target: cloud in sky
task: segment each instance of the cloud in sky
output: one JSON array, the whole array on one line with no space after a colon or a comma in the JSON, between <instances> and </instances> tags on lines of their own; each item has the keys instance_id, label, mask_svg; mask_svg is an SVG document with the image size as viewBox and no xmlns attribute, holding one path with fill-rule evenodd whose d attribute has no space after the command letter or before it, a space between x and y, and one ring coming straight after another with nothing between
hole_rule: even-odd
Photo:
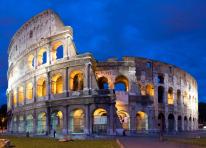
<instances>
[{"instance_id":1,"label":"cloud in sky","mask_svg":"<svg viewBox=\"0 0 206 148\"><path fill-rule=\"evenodd\" d=\"M0 83L0 93L4 93L7 86L6 78L7 62L7 47L12 36L20 26L33 16L46 9L50 8L57 12L63 20L66 25L71 25L74 30L74 39L79 53L91 51L98 60L103 60L109 57L133 56L141 56L167 62L176 65L192 74L198 80L199 86L199 99L202 101L206 101L206 73L204 66L206 65L206 7L206 1L202 0L169 0L165 1L161 0L154 1L150 0L132 0L128 1L124 0L106 0L102 1L92 0L88 1L80 0L79 1L73 0L52 0L54 1L48 0L43 1L39 0L33 0L29 1L23 0L10 0L1 2L0 9L0 54L2 58L0 58L0 66L1 70L0 75L0 80L4 83ZM2 100L6 100L2 95Z\"/></svg>"}]
</instances>

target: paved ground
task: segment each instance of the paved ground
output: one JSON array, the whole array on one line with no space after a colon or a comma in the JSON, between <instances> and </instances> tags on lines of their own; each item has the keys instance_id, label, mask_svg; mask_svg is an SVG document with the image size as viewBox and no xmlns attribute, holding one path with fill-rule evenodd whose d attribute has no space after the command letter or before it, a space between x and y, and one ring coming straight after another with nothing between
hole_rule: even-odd
<instances>
[{"instance_id":1,"label":"paved ground","mask_svg":"<svg viewBox=\"0 0 206 148\"><path fill-rule=\"evenodd\" d=\"M175 143L167 142L169 141L160 142L159 139L155 138L150 138L134 137L122 137L120 138L119 138L121 145L122 143L125 148L200 148L200 147L192 145L188 145Z\"/></svg>"}]
</instances>

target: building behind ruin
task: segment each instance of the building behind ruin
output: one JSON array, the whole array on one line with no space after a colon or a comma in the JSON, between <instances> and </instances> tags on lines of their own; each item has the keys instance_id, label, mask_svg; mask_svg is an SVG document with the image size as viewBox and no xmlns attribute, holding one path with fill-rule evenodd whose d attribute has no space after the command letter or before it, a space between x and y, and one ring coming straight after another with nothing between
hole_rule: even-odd
<instances>
[{"instance_id":1,"label":"building behind ruin","mask_svg":"<svg viewBox=\"0 0 206 148\"><path fill-rule=\"evenodd\" d=\"M56 131L57 134L72 134L91 135L95 134L106 135L112 135L121 134L124 129L127 134L146 133L150 133L157 132L161 129L167 132L176 132L197 130L198 126L198 101L197 82L191 75L173 65L145 58L129 57L123 57L120 61L113 58L103 62L98 62L91 53L77 54L73 38L73 29L69 26L65 26L57 14L51 10L47 10L33 17L20 28L15 34L12 39L8 50L9 58L8 81L8 113L9 117L8 128L8 132L13 133L24 133L28 132L35 135L48 135Z\"/></svg>"}]
</instances>

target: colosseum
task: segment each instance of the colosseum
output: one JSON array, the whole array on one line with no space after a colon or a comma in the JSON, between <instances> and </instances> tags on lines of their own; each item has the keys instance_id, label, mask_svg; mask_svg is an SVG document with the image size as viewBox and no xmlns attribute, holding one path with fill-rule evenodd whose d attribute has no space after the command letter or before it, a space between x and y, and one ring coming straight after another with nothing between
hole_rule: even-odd
<instances>
[{"instance_id":1,"label":"colosseum","mask_svg":"<svg viewBox=\"0 0 206 148\"><path fill-rule=\"evenodd\" d=\"M179 68L173 65L145 58L131 57L123 57L120 61L113 57L104 61L97 61L90 53L78 54L73 41L73 29L69 26L65 26L57 14L51 10L47 10L33 17L27 22L16 32L11 41L8 49L9 59L7 99L9 120L8 123L8 132L12 134L24 134L29 132L32 135L44 135L51 136L54 132L58 135L62 135L66 134L76 136L80 135L84 136L97 135L118 135L124 133L128 135L157 133L161 130L168 133L174 133L197 130L198 126L198 101L197 82L192 76Z\"/></svg>"}]
</instances>

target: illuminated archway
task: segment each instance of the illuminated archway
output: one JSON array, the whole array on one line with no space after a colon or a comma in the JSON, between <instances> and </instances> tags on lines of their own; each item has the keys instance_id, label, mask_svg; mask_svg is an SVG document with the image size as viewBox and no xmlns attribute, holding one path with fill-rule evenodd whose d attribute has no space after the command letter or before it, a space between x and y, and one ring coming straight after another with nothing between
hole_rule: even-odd
<instances>
[{"instance_id":1,"label":"illuminated archway","mask_svg":"<svg viewBox=\"0 0 206 148\"><path fill-rule=\"evenodd\" d=\"M139 111L141 112L137 112L136 116L137 120L137 124L136 127L137 131L147 131L148 129L148 116L145 112Z\"/></svg>"},{"instance_id":2,"label":"illuminated archway","mask_svg":"<svg viewBox=\"0 0 206 148\"><path fill-rule=\"evenodd\" d=\"M154 96L154 86L151 84L147 84L146 87L146 95L150 96Z\"/></svg>"},{"instance_id":3,"label":"illuminated archway","mask_svg":"<svg viewBox=\"0 0 206 148\"><path fill-rule=\"evenodd\" d=\"M109 89L108 79L105 77L101 77L98 79L98 83L99 89Z\"/></svg>"},{"instance_id":4,"label":"illuminated archway","mask_svg":"<svg viewBox=\"0 0 206 148\"><path fill-rule=\"evenodd\" d=\"M29 55L28 60L28 65L30 69L33 69L35 65L34 61L35 63L34 56L35 55Z\"/></svg>"},{"instance_id":5,"label":"illuminated archway","mask_svg":"<svg viewBox=\"0 0 206 148\"><path fill-rule=\"evenodd\" d=\"M38 79L37 82L37 97L45 97L46 95L46 79L42 77Z\"/></svg>"},{"instance_id":6,"label":"illuminated archway","mask_svg":"<svg viewBox=\"0 0 206 148\"><path fill-rule=\"evenodd\" d=\"M40 134L45 134L46 132L46 114L47 113L43 112L39 114L38 115L37 120L38 118L37 123L37 133Z\"/></svg>"},{"instance_id":7,"label":"illuminated archway","mask_svg":"<svg viewBox=\"0 0 206 148\"><path fill-rule=\"evenodd\" d=\"M174 104L174 100L173 89L171 86L168 90L168 103L169 105L173 105Z\"/></svg>"},{"instance_id":8,"label":"illuminated archway","mask_svg":"<svg viewBox=\"0 0 206 148\"><path fill-rule=\"evenodd\" d=\"M23 104L24 100L24 88L21 86L19 86L18 93L18 100L20 104Z\"/></svg>"},{"instance_id":9,"label":"illuminated archway","mask_svg":"<svg viewBox=\"0 0 206 148\"><path fill-rule=\"evenodd\" d=\"M18 129L19 133L25 132L24 131L24 120L23 116L19 116L19 131Z\"/></svg>"},{"instance_id":10,"label":"illuminated archway","mask_svg":"<svg viewBox=\"0 0 206 148\"><path fill-rule=\"evenodd\" d=\"M63 128L63 113L60 111L55 111L57 112L53 112L51 115L51 122L52 130L54 130L58 133L61 133Z\"/></svg>"},{"instance_id":11,"label":"illuminated archway","mask_svg":"<svg viewBox=\"0 0 206 148\"><path fill-rule=\"evenodd\" d=\"M64 48L62 42L58 41L60 42L57 42L53 43L51 53L52 61L57 61L55 60L59 59L63 58L64 52Z\"/></svg>"},{"instance_id":12,"label":"illuminated archway","mask_svg":"<svg viewBox=\"0 0 206 148\"><path fill-rule=\"evenodd\" d=\"M84 75L83 75L82 71L77 71L79 70L71 72L70 77L70 89L73 91L83 90Z\"/></svg>"},{"instance_id":13,"label":"illuminated archway","mask_svg":"<svg viewBox=\"0 0 206 148\"><path fill-rule=\"evenodd\" d=\"M115 80L115 91L128 91L129 87L129 82L127 78L125 76L121 75L119 76L117 76Z\"/></svg>"},{"instance_id":14,"label":"illuminated archway","mask_svg":"<svg viewBox=\"0 0 206 148\"><path fill-rule=\"evenodd\" d=\"M93 133L98 134L106 134L107 132L107 121L108 123L107 119L108 121L107 116L107 111L105 109L99 108L95 110L93 114Z\"/></svg>"},{"instance_id":15,"label":"illuminated archway","mask_svg":"<svg viewBox=\"0 0 206 148\"><path fill-rule=\"evenodd\" d=\"M119 118L121 125L122 123L122 128L126 130L129 130L130 128L130 118L129 114L125 111L117 111L117 114Z\"/></svg>"},{"instance_id":16,"label":"illuminated archway","mask_svg":"<svg viewBox=\"0 0 206 148\"><path fill-rule=\"evenodd\" d=\"M47 62L47 52L45 48L41 48L38 53L38 59L37 57L38 65L46 64Z\"/></svg>"},{"instance_id":17,"label":"illuminated archway","mask_svg":"<svg viewBox=\"0 0 206 148\"><path fill-rule=\"evenodd\" d=\"M17 104L17 91L15 89L13 92L13 103L15 107Z\"/></svg>"},{"instance_id":18,"label":"illuminated archway","mask_svg":"<svg viewBox=\"0 0 206 148\"><path fill-rule=\"evenodd\" d=\"M33 84L31 82L27 84L26 87L26 97L29 101L30 100L33 98Z\"/></svg>"},{"instance_id":19,"label":"illuminated archway","mask_svg":"<svg viewBox=\"0 0 206 148\"><path fill-rule=\"evenodd\" d=\"M32 133L33 131L33 117L30 113L30 115L26 116L26 132Z\"/></svg>"},{"instance_id":20,"label":"illuminated archway","mask_svg":"<svg viewBox=\"0 0 206 148\"><path fill-rule=\"evenodd\" d=\"M63 93L63 79L61 75L62 74L57 74L53 76L51 80L52 80L52 84L51 82L52 88L52 94L58 94Z\"/></svg>"},{"instance_id":21,"label":"illuminated archway","mask_svg":"<svg viewBox=\"0 0 206 148\"><path fill-rule=\"evenodd\" d=\"M70 126L69 126L72 133L84 133L84 129L85 117L84 111L81 109L77 109L73 110L70 114Z\"/></svg>"}]
</instances>

